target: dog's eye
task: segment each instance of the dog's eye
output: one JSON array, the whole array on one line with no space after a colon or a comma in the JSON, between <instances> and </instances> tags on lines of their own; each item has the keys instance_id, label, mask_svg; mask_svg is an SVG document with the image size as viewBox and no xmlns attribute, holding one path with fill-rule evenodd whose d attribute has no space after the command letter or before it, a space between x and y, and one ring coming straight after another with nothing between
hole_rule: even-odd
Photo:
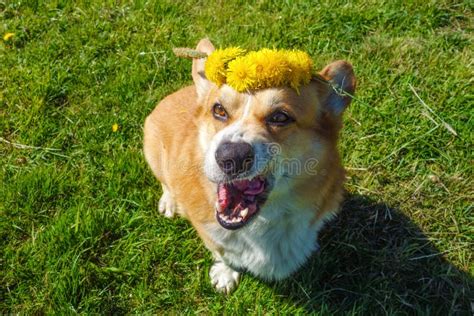
<instances>
[{"instance_id":1,"label":"dog's eye","mask_svg":"<svg viewBox=\"0 0 474 316\"><path fill-rule=\"evenodd\" d=\"M213 116L217 119L224 121L228 119L228 116L226 111L223 106L219 103L215 103L212 108L212 110Z\"/></svg>"},{"instance_id":2,"label":"dog's eye","mask_svg":"<svg viewBox=\"0 0 474 316\"><path fill-rule=\"evenodd\" d=\"M281 126L286 125L294 121L295 120L286 113L282 111L277 111L273 113L267 118L267 123L273 125Z\"/></svg>"}]
</instances>

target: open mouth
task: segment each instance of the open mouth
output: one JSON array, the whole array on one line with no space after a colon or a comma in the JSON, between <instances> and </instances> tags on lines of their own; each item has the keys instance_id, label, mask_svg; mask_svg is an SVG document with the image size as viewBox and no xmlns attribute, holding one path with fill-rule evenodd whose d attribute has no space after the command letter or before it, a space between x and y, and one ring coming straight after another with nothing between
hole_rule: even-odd
<instances>
[{"instance_id":1,"label":"open mouth","mask_svg":"<svg viewBox=\"0 0 474 316\"><path fill-rule=\"evenodd\" d=\"M260 175L252 179L237 180L227 183L218 183L218 205L216 208L216 217L220 225L227 229L231 229L232 230L240 228L250 221L253 216L257 214L261 207L266 201L268 194L268 181Z\"/></svg>"}]
</instances>

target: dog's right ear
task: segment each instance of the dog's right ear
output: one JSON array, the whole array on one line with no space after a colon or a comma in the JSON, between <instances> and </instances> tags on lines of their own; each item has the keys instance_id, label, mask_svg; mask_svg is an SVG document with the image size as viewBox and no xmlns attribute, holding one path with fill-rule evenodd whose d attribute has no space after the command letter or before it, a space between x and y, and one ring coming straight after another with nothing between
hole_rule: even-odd
<instances>
[{"instance_id":1,"label":"dog's right ear","mask_svg":"<svg viewBox=\"0 0 474 316\"><path fill-rule=\"evenodd\" d=\"M192 76L196 87L196 91L199 99L202 99L207 93L213 84L206 78L205 73L205 63L208 58L193 58L192 72ZM201 39L196 48L199 51L210 55L215 49L213 45L208 38L204 39Z\"/></svg>"}]
</instances>

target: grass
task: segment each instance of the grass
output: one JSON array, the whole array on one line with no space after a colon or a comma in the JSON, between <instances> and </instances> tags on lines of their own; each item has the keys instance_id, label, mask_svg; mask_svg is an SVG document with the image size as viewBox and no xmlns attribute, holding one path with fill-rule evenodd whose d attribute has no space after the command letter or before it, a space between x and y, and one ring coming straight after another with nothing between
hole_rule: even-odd
<instances>
[{"instance_id":1,"label":"grass","mask_svg":"<svg viewBox=\"0 0 474 316\"><path fill-rule=\"evenodd\" d=\"M471 1L307 1L138 1L46 2L30 1L0 2L0 34L14 33L14 37L0 43L0 313L32 314L90 314L167 313L268 314L470 314L474 301L473 126L474 102L472 85L473 35L473 7ZM142 125L145 117L163 96L191 82L189 61L173 57L172 47L193 46L206 35L218 46L238 45L251 49L263 47L298 48L310 52L318 69L336 58L352 61L359 81L356 98L347 112L340 146L348 173L347 198L340 216L323 231L320 240L322 248L300 272L282 283L265 283L247 275L234 295L227 297L214 293L207 277L212 258L186 220L166 220L156 212L161 189L146 166L142 152ZM111 131L114 123L120 125L117 132Z\"/></svg>"}]
</instances>

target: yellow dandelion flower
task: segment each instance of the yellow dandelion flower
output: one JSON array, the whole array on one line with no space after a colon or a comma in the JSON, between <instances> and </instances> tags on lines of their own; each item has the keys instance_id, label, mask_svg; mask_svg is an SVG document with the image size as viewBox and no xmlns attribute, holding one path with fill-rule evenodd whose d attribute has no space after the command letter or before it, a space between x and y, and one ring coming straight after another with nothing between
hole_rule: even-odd
<instances>
[{"instance_id":1,"label":"yellow dandelion flower","mask_svg":"<svg viewBox=\"0 0 474 316\"><path fill-rule=\"evenodd\" d=\"M205 72L207 79L213 82L219 86L226 82L226 78L227 64L232 60L236 58L245 54L245 50L238 47L232 47L224 49L218 49L211 53L211 54L207 59L205 65Z\"/></svg>"},{"instance_id":2,"label":"yellow dandelion flower","mask_svg":"<svg viewBox=\"0 0 474 316\"><path fill-rule=\"evenodd\" d=\"M4 33L3 40L6 41L7 41L11 39L15 34L10 32L9 32L5 34Z\"/></svg>"},{"instance_id":3,"label":"yellow dandelion flower","mask_svg":"<svg viewBox=\"0 0 474 316\"><path fill-rule=\"evenodd\" d=\"M274 86L279 86L284 85L285 76L288 71L288 64L285 57L285 54L279 51L272 49L263 49L256 52L249 53L248 58L256 65L257 77L257 88L266 88Z\"/></svg>"},{"instance_id":4,"label":"yellow dandelion flower","mask_svg":"<svg viewBox=\"0 0 474 316\"><path fill-rule=\"evenodd\" d=\"M313 64L311 57L307 53L300 51L286 51L286 56L289 66L290 70L287 76L288 83L290 86L298 91L299 86L308 84L311 78L311 75Z\"/></svg>"},{"instance_id":5,"label":"yellow dandelion flower","mask_svg":"<svg viewBox=\"0 0 474 316\"><path fill-rule=\"evenodd\" d=\"M116 123L112 125L112 130L113 132L117 132L119 128L119 125Z\"/></svg>"},{"instance_id":6,"label":"yellow dandelion flower","mask_svg":"<svg viewBox=\"0 0 474 316\"><path fill-rule=\"evenodd\" d=\"M313 64L312 60L306 52L290 50L262 49L258 51L253 51L246 54L245 50L238 47L231 47L226 49L220 49L216 50L207 58L205 66L205 73L207 78L219 86L226 83L237 91L242 92L246 90L261 89L272 87L289 86L293 88L299 93L300 86L308 84L311 79Z\"/></svg>"},{"instance_id":7,"label":"yellow dandelion flower","mask_svg":"<svg viewBox=\"0 0 474 316\"><path fill-rule=\"evenodd\" d=\"M250 58L244 57L239 57L229 63L228 67L227 76L227 84L239 92L242 92L246 90L255 88L256 80L256 69L255 65Z\"/></svg>"},{"instance_id":8,"label":"yellow dandelion flower","mask_svg":"<svg viewBox=\"0 0 474 316\"><path fill-rule=\"evenodd\" d=\"M267 61L262 54L260 54L257 52L251 52L245 57L248 58L251 63L255 65L256 75L255 73L256 83L255 81L256 88L263 88L266 82L267 75L266 77L267 64L266 66Z\"/></svg>"}]
</instances>

